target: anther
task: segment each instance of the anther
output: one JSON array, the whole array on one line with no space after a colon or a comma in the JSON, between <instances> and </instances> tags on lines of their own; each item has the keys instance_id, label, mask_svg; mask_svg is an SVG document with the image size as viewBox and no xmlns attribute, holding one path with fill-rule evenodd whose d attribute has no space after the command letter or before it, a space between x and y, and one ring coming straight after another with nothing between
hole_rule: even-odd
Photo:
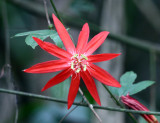
<instances>
[{"instance_id":1,"label":"anther","mask_svg":"<svg viewBox=\"0 0 160 123\"><path fill-rule=\"evenodd\" d=\"M81 54L81 57L85 59L85 60L89 60L88 59L85 55Z\"/></svg>"},{"instance_id":2,"label":"anther","mask_svg":"<svg viewBox=\"0 0 160 123\"><path fill-rule=\"evenodd\" d=\"M72 60L71 65L71 69L74 69L74 62Z\"/></svg>"},{"instance_id":3,"label":"anther","mask_svg":"<svg viewBox=\"0 0 160 123\"><path fill-rule=\"evenodd\" d=\"M87 66L85 64L83 67L83 71L86 71Z\"/></svg>"},{"instance_id":4,"label":"anther","mask_svg":"<svg viewBox=\"0 0 160 123\"><path fill-rule=\"evenodd\" d=\"M76 73L79 73L81 70L81 68L78 68L76 71Z\"/></svg>"},{"instance_id":5,"label":"anther","mask_svg":"<svg viewBox=\"0 0 160 123\"><path fill-rule=\"evenodd\" d=\"M78 55L79 54L74 54L76 55L72 56L72 58L76 58Z\"/></svg>"}]
</instances>

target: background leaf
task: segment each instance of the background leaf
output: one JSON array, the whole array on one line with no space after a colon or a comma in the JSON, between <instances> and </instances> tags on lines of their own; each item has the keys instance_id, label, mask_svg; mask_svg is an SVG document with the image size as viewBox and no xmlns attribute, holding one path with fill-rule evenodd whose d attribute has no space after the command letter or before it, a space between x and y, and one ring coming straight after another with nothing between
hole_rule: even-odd
<instances>
[{"instance_id":1,"label":"background leaf","mask_svg":"<svg viewBox=\"0 0 160 123\"><path fill-rule=\"evenodd\" d=\"M63 47L63 43L58 34L55 30L37 30L35 31L31 31L27 32L19 33L13 36L13 37L11 38L16 37L26 36L25 40L26 44L30 46L34 49L35 49L35 48L38 44L34 41L32 37L36 37L42 40L47 39L45 38L50 37L58 47L62 48ZM70 28L66 29L69 30L69 29Z\"/></svg>"},{"instance_id":2,"label":"background leaf","mask_svg":"<svg viewBox=\"0 0 160 123\"><path fill-rule=\"evenodd\" d=\"M31 34L29 35L25 38L25 40L26 44L30 46L34 49L35 49L35 47L39 44L36 43L32 37L36 37L42 40L46 39L48 36L42 36L38 34Z\"/></svg>"},{"instance_id":3,"label":"background leaf","mask_svg":"<svg viewBox=\"0 0 160 123\"><path fill-rule=\"evenodd\" d=\"M135 84L132 83L134 83L136 78L137 78L137 74L132 71L128 72L127 72L121 76L120 81L122 87L121 88L109 87L110 91L115 95L119 96L120 98L123 94L124 96L127 95L129 92L129 95L132 95L137 93L145 89L155 83L154 81L144 80L146 81L139 82Z\"/></svg>"},{"instance_id":4,"label":"background leaf","mask_svg":"<svg viewBox=\"0 0 160 123\"><path fill-rule=\"evenodd\" d=\"M132 71L128 72L127 72L121 76L120 81L121 85L124 86L130 85L135 82L136 77L137 79L137 74Z\"/></svg>"},{"instance_id":5,"label":"background leaf","mask_svg":"<svg viewBox=\"0 0 160 123\"><path fill-rule=\"evenodd\" d=\"M132 86L132 87L128 89L129 95L132 95L137 93L145 89L155 83L156 82L152 81L147 80L145 81L144 81L137 83L133 85Z\"/></svg>"}]
</instances>

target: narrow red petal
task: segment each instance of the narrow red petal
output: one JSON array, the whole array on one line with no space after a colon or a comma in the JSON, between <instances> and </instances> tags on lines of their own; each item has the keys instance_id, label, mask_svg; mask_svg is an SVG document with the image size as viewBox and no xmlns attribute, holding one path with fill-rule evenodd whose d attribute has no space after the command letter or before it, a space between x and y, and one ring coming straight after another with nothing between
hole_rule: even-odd
<instances>
[{"instance_id":1,"label":"narrow red petal","mask_svg":"<svg viewBox=\"0 0 160 123\"><path fill-rule=\"evenodd\" d=\"M101 32L92 38L88 44L87 43L87 47L85 51L86 53L84 54L89 55L90 55L103 43L107 36L108 36L109 32L105 31Z\"/></svg>"},{"instance_id":2,"label":"narrow red petal","mask_svg":"<svg viewBox=\"0 0 160 123\"><path fill-rule=\"evenodd\" d=\"M83 72L85 71L81 72L81 76L88 90L92 96L99 105L101 105L100 99L98 93L96 86L96 85L93 79L88 71Z\"/></svg>"},{"instance_id":3,"label":"narrow red petal","mask_svg":"<svg viewBox=\"0 0 160 123\"><path fill-rule=\"evenodd\" d=\"M148 107L146 107L137 100L133 98L131 96L130 97L128 93L126 96L121 96L121 101L126 105L131 108L135 110L142 111L148 111L150 110L146 108ZM141 114L143 115L140 115L147 121L149 122L147 123L158 123L158 121L154 115Z\"/></svg>"},{"instance_id":4,"label":"narrow red petal","mask_svg":"<svg viewBox=\"0 0 160 123\"><path fill-rule=\"evenodd\" d=\"M88 57L88 62L92 62L92 63L105 61L110 60L120 55L122 53L117 54L111 53L106 53L102 54L99 54L86 56Z\"/></svg>"},{"instance_id":5,"label":"narrow red petal","mask_svg":"<svg viewBox=\"0 0 160 123\"><path fill-rule=\"evenodd\" d=\"M53 60L51 61L50 61L39 63L29 68L24 70L24 72L31 73L46 73L59 71L64 69L70 66L69 65L65 60Z\"/></svg>"},{"instance_id":6,"label":"narrow red petal","mask_svg":"<svg viewBox=\"0 0 160 123\"><path fill-rule=\"evenodd\" d=\"M66 51L51 43L43 41L42 40L35 37L33 37L33 38L42 49L55 56L62 59L66 58L70 58L72 55Z\"/></svg>"},{"instance_id":7,"label":"narrow red petal","mask_svg":"<svg viewBox=\"0 0 160 123\"><path fill-rule=\"evenodd\" d=\"M88 64L90 65L86 68L89 70L91 75L99 81L105 84L106 85L116 87L121 87L120 83L108 73L108 72L101 68L96 65L92 64Z\"/></svg>"},{"instance_id":8,"label":"narrow red petal","mask_svg":"<svg viewBox=\"0 0 160 123\"><path fill-rule=\"evenodd\" d=\"M68 68L69 69L66 69L60 73L58 74L47 82L47 84L45 85L41 91L44 91L49 88L64 81L65 80L70 77L73 72L72 69Z\"/></svg>"},{"instance_id":9,"label":"narrow red petal","mask_svg":"<svg viewBox=\"0 0 160 123\"><path fill-rule=\"evenodd\" d=\"M74 73L72 76L71 84L70 87L68 97L68 109L71 107L77 94L79 88L80 80L80 74Z\"/></svg>"},{"instance_id":10,"label":"narrow red petal","mask_svg":"<svg viewBox=\"0 0 160 123\"><path fill-rule=\"evenodd\" d=\"M79 35L78 39L77 48L77 52L79 53L83 53L84 51L85 46L86 47L89 36L89 28L88 23L85 23L82 28L82 30Z\"/></svg>"},{"instance_id":11,"label":"narrow red petal","mask_svg":"<svg viewBox=\"0 0 160 123\"><path fill-rule=\"evenodd\" d=\"M69 35L69 34L62 23L60 21L53 13L52 15L55 27L64 45L68 52L70 52L72 55L75 51L75 47Z\"/></svg>"}]
</instances>

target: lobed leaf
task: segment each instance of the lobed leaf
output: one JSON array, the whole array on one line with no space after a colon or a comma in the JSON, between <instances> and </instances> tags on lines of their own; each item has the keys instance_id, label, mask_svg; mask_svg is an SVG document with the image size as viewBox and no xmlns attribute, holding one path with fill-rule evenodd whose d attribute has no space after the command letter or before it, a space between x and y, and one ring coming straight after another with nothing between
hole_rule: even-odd
<instances>
[{"instance_id":1,"label":"lobed leaf","mask_svg":"<svg viewBox=\"0 0 160 123\"><path fill-rule=\"evenodd\" d=\"M25 40L26 44L30 46L34 49L35 49L35 48L38 44L34 41L32 37L36 37L42 40L47 39L45 38L50 37L58 47L62 48L63 46L62 40L60 38L58 34L55 30L50 30L46 29L48 30L41 30L31 31L20 33L17 34L12 37L17 37L26 36ZM67 30L69 30L68 28Z\"/></svg>"},{"instance_id":2,"label":"lobed leaf","mask_svg":"<svg viewBox=\"0 0 160 123\"><path fill-rule=\"evenodd\" d=\"M109 87L110 91L115 95L119 96L120 98L123 94L124 96L127 95L129 92L129 95L132 95L137 93L141 91L154 84L156 82L147 80L140 82L139 82L135 84L132 83L134 83L136 78L137 78L137 74L132 71L128 72L127 72L121 76L120 81L122 87L121 88Z\"/></svg>"}]
</instances>

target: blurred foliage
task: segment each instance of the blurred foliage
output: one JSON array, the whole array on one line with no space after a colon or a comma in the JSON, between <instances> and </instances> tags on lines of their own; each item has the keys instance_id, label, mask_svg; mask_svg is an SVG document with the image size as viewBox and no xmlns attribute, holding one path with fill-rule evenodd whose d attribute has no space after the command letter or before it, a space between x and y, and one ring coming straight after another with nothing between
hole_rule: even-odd
<instances>
[{"instance_id":1,"label":"blurred foliage","mask_svg":"<svg viewBox=\"0 0 160 123\"><path fill-rule=\"evenodd\" d=\"M93 0L73 0L71 3L71 8L72 8L75 13L76 11L76 13L81 15L86 14L93 13L91 12L95 11L95 8Z\"/></svg>"},{"instance_id":2,"label":"blurred foliage","mask_svg":"<svg viewBox=\"0 0 160 123\"><path fill-rule=\"evenodd\" d=\"M45 38L50 37L55 43L58 47L62 48L63 44L58 34L55 30L49 30L45 29L47 30L41 30L31 31L20 33L17 34L12 37L16 37L27 36L25 39L26 44L30 46L34 49L36 49L34 48L38 45L35 40L31 37L36 37L42 40L47 39Z\"/></svg>"},{"instance_id":3,"label":"blurred foliage","mask_svg":"<svg viewBox=\"0 0 160 123\"><path fill-rule=\"evenodd\" d=\"M109 87L110 91L114 94L120 97L123 95L124 95L124 96L128 94L131 95L135 94L141 91L154 84L156 82L147 80L139 82L135 83L137 84L132 84L134 83L136 78L137 78L137 74L133 73L135 72L129 71L131 72L127 72L120 77L120 83L122 87L121 88Z\"/></svg>"}]
</instances>

